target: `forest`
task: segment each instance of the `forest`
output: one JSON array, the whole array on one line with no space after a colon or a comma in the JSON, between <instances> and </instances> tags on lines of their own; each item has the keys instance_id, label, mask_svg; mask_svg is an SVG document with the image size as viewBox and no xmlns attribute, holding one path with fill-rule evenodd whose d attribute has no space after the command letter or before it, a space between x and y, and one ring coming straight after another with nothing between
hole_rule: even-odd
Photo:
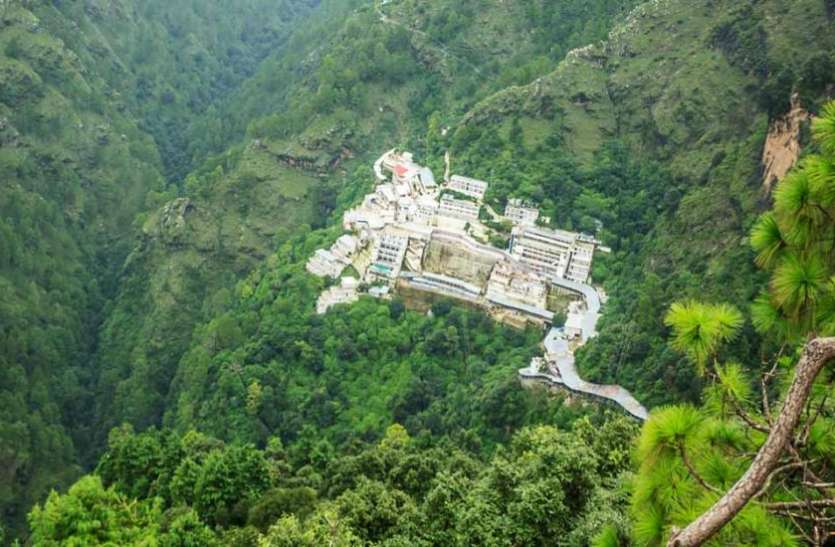
<instances>
[{"instance_id":1,"label":"forest","mask_svg":"<svg viewBox=\"0 0 835 547\"><path fill-rule=\"evenodd\" d=\"M0 4L0 470L0 545L387 545L828 545L835 540L835 408L832 401L835 322L835 4L828 0L694 1L590 0L397 0L12 1ZM306 260L342 235L341 217L373 186L372 160L392 147L411 151L440 178L447 154L456 172L491 182L485 201L498 211L513 197L537 204L552 227L592 234L612 252L596 255L591 280L607 294L598 336L577 351L577 369L590 381L622 385L651 410L646 423L565 390L522 387L516 372L542 353L542 328L503 325L482 310L448 299L366 298L316 314L316 295L333 283L308 274ZM775 147L786 168L770 182L763 152Z\"/></svg>"}]
</instances>

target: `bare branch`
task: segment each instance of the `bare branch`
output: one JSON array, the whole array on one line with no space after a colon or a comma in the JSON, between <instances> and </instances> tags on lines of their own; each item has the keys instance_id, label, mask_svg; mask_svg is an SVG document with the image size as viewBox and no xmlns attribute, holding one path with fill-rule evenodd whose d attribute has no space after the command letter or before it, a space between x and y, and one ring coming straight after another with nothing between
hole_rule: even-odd
<instances>
[{"instance_id":1,"label":"bare branch","mask_svg":"<svg viewBox=\"0 0 835 547\"><path fill-rule=\"evenodd\" d=\"M769 488L774 477L786 470L793 469L805 466L807 462L790 462L774 469L768 476L766 480L761 488L754 496L756 498L761 496L766 493Z\"/></svg>"},{"instance_id":2,"label":"bare branch","mask_svg":"<svg viewBox=\"0 0 835 547\"><path fill-rule=\"evenodd\" d=\"M822 507L827 508L831 507L835 509L835 499L821 499L819 500L801 500L790 502L778 502L764 503L763 505L766 509L778 511L781 510L802 509L811 507L818 508Z\"/></svg>"},{"instance_id":3,"label":"bare branch","mask_svg":"<svg viewBox=\"0 0 835 547\"><path fill-rule=\"evenodd\" d=\"M776 373L779 361L786 349L786 343L784 342L775 356L773 357L771 369L765 374L761 378L763 412L767 422L770 426L774 423L771 414L770 403L767 390L767 387Z\"/></svg>"},{"instance_id":4,"label":"bare branch","mask_svg":"<svg viewBox=\"0 0 835 547\"><path fill-rule=\"evenodd\" d=\"M789 517L797 531L799 532L810 545L814 545L819 544L814 539L807 534L805 528L796 520L799 518L803 518L798 514L790 512L784 513L784 515Z\"/></svg>"},{"instance_id":5,"label":"bare branch","mask_svg":"<svg viewBox=\"0 0 835 547\"><path fill-rule=\"evenodd\" d=\"M817 482L803 481L802 485L818 489L829 489L835 487L835 482Z\"/></svg>"},{"instance_id":6,"label":"bare branch","mask_svg":"<svg viewBox=\"0 0 835 547\"><path fill-rule=\"evenodd\" d=\"M734 402L733 405L735 408L735 412L739 418L740 418L751 428L758 431L765 433L770 433L770 427L758 423L739 405Z\"/></svg>"}]
</instances>

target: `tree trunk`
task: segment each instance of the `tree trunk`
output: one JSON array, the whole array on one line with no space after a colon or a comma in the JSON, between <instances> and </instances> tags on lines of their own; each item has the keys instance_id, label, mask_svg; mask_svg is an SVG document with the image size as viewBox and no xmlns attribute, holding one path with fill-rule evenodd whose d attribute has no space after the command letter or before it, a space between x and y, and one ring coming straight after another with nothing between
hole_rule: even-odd
<instances>
[{"instance_id":1,"label":"tree trunk","mask_svg":"<svg viewBox=\"0 0 835 547\"><path fill-rule=\"evenodd\" d=\"M769 475L776 466L797 424L809 395L812 384L820 371L830 358L835 357L835 338L817 338L807 343L802 356L795 370L795 376L786 396L784 405L765 442L761 447L747 471L711 508L682 530L673 532L667 544L668 547L688 547L702 545L733 518L764 485Z\"/></svg>"}]
</instances>

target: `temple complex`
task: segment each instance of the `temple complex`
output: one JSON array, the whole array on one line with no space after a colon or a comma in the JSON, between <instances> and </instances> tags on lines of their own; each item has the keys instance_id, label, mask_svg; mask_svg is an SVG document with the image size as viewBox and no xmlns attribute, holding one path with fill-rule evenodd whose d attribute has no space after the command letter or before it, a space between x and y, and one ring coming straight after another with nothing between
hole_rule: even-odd
<instances>
[{"instance_id":1,"label":"temple complex","mask_svg":"<svg viewBox=\"0 0 835 547\"><path fill-rule=\"evenodd\" d=\"M370 294L387 296L399 288L429 292L463 300L479 305L501 320L516 323L532 322L550 325L554 311L548 309L549 292L558 280L580 283L588 282L595 248L598 243L593 237L536 225L542 218L538 209L530 203L509 199L503 219L513 224L508 250L487 244L488 237L496 231L480 221L484 198L489 188L488 182L453 174L439 185L429 168L416 164L411 153L389 150L373 164L377 183L360 205L343 214L343 228L347 231L330 248L317 250L307 263L307 270L316 276L338 278L349 264L359 273ZM317 309L322 313L335 303L353 301L359 288L349 281L347 286L333 287L323 294Z\"/></svg>"}]
</instances>

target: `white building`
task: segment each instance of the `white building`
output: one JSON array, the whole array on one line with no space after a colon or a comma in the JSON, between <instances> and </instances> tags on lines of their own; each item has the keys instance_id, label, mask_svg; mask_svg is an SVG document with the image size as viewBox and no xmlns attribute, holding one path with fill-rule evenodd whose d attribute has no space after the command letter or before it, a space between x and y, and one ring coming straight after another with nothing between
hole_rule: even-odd
<instances>
[{"instance_id":1,"label":"white building","mask_svg":"<svg viewBox=\"0 0 835 547\"><path fill-rule=\"evenodd\" d=\"M561 230L553 230L530 226L516 226L512 232L510 253L515 256L538 272L548 277L564 278L577 234Z\"/></svg>"},{"instance_id":2,"label":"white building","mask_svg":"<svg viewBox=\"0 0 835 547\"><path fill-rule=\"evenodd\" d=\"M336 256L330 251L322 249L318 249L308 261L306 264L306 270L310 273L319 277L327 277L338 278L341 273L348 264L346 260Z\"/></svg>"},{"instance_id":3,"label":"white building","mask_svg":"<svg viewBox=\"0 0 835 547\"><path fill-rule=\"evenodd\" d=\"M594 247L595 244L579 241L574 246L565 275L566 279L582 283L586 283L590 274L593 259Z\"/></svg>"},{"instance_id":4,"label":"white building","mask_svg":"<svg viewBox=\"0 0 835 547\"><path fill-rule=\"evenodd\" d=\"M381 281L388 282L394 279L399 275L408 245L409 238L405 236L392 232L383 231L376 240L373 254L372 262L368 269L367 276L369 281Z\"/></svg>"},{"instance_id":5,"label":"white building","mask_svg":"<svg viewBox=\"0 0 835 547\"><path fill-rule=\"evenodd\" d=\"M416 201L417 212L415 218L415 222L428 225L431 224L434 217L438 212L439 205L437 200L433 197L427 196L421 196Z\"/></svg>"},{"instance_id":6,"label":"white building","mask_svg":"<svg viewBox=\"0 0 835 547\"><path fill-rule=\"evenodd\" d=\"M531 271L522 268L521 264L508 260L501 260L492 268L487 285L487 296L505 298L534 307L545 308L547 304L547 287L543 278Z\"/></svg>"},{"instance_id":7,"label":"white building","mask_svg":"<svg viewBox=\"0 0 835 547\"><path fill-rule=\"evenodd\" d=\"M586 283L590 275L594 252L597 241L589 236L566 231L523 225L513 228L510 253L532 267L535 271L552 278L562 278L581 283Z\"/></svg>"},{"instance_id":8,"label":"white building","mask_svg":"<svg viewBox=\"0 0 835 547\"><path fill-rule=\"evenodd\" d=\"M340 285L331 287L320 295L317 301L317 314L323 314L332 306L337 304L350 303L357 301L359 297L357 290L358 286L358 281L352 277L346 277L341 280Z\"/></svg>"},{"instance_id":9,"label":"white building","mask_svg":"<svg viewBox=\"0 0 835 547\"><path fill-rule=\"evenodd\" d=\"M479 213L479 207L476 203L466 200L457 199L445 193L441 198L438 212L440 215L467 220L477 220Z\"/></svg>"},{"instance_id":10,"label":"white building","mask_svg":"<svg viewBox=\"0 0 835 547\"><path fill-rule=\"evenodd\" d=\"M338 258L343 260L349 262L358 249L360 245L359 239L352 235L346 234L339 237L330 249L331 253Z\"/></svg>"},{"instance_id":11,"label":"white building","mask_svg":"<svg viewBox=\"0 0 835 547\"><path fill-rule=\"evenodd\" d=\"M570 339L573 338L583 338L583 314L580 309L580 304L577 302L572 302L568 308L564 330L566 337Z\"/></svg>"},{"instance_id":12,"label":"white building","mask_svg":"<svg viewBox=\"0 0 835 547\"><path fill-rule=\"evenodd\" d=\"M515 224L534 226L540 215L539 209L531 206L520 199L509 199L505 211L504 216L511 220Z\"/></svg>"},{"instance_id":13,"label":"white building","mask_svg":"<svg viewBox=\"0 0 835 547\"><path fill-rule=\"evenodd\" d=\"M479 200L482 200L488 188L488 182L457 175L452 175L452 176L447 184L447 188L475 198Z\"/></svg>"}]
</instances>

